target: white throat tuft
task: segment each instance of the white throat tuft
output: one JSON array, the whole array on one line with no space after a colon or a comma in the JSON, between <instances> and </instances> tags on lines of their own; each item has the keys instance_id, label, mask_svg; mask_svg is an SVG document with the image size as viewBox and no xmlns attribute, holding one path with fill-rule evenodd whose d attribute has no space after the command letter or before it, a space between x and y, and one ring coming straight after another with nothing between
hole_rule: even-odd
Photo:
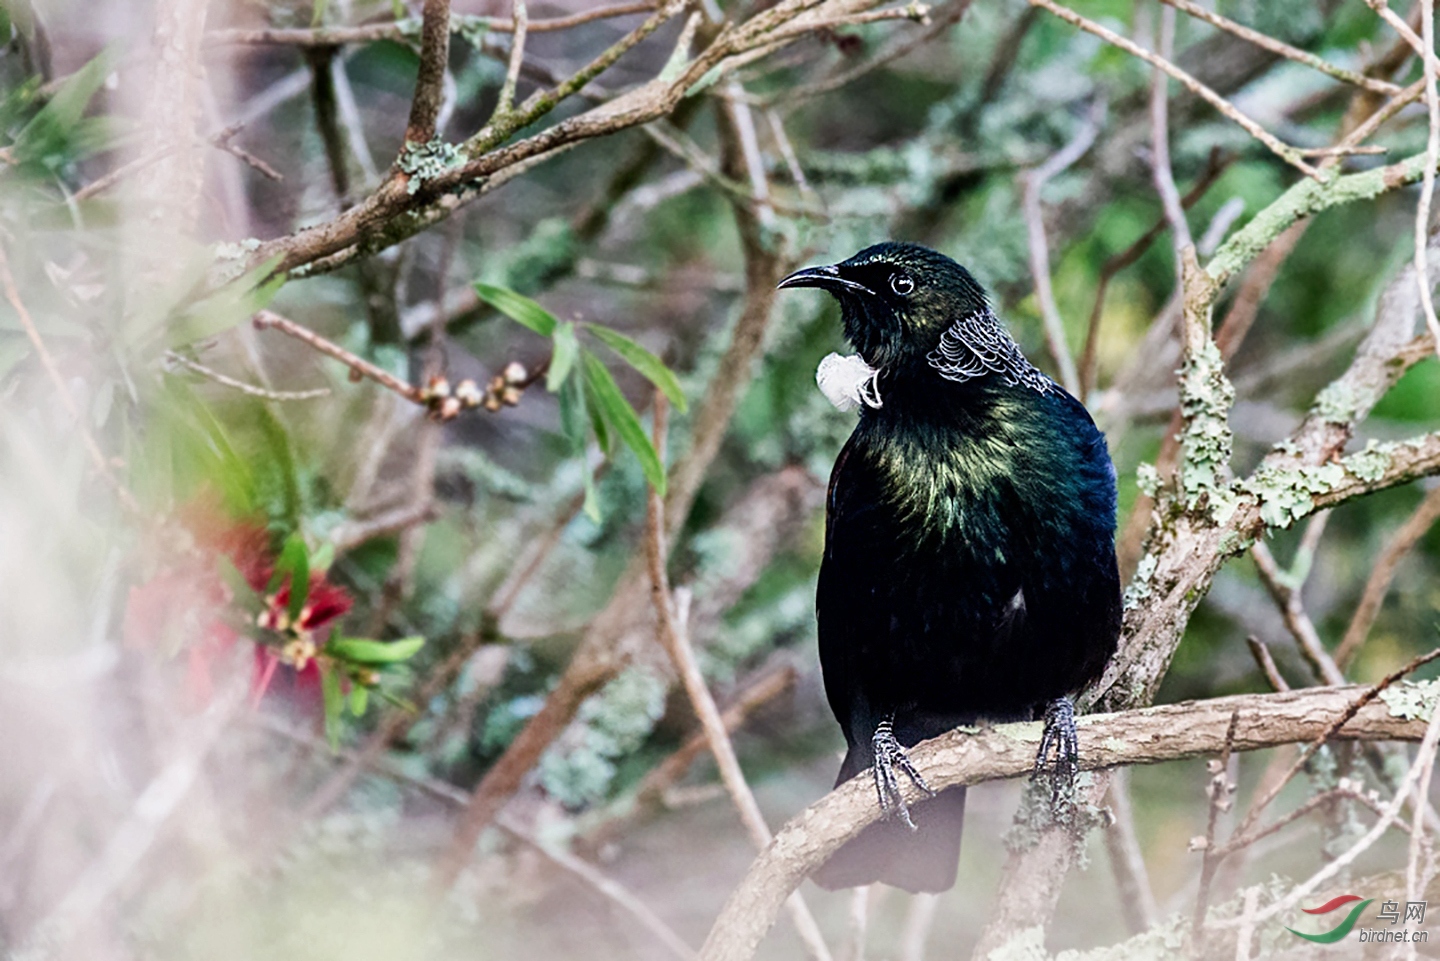
<instances>
[{"instance_id":1,"label":"white throat tuft","mask_svg":"<svg viewBox=\"0 0 1440 961\"><path fill-rule=\"evenodd\" d=\"M832 352L822 360L817 370L816 379L820 390L835 407L843 412L853 410L862 405L872 408L879 408L883 405L878 386L879 369L871 367L858 355L843 356Z\"/></svg>"}]
</instances>

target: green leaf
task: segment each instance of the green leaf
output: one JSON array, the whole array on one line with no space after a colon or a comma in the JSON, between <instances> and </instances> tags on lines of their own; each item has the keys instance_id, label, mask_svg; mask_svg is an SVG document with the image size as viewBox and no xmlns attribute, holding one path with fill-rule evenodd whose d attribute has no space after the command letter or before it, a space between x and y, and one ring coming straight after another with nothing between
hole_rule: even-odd
<instances>
[{"instance_id":1,"label":"green leaf","mask_svg":"<svg viewBox=\"0 0 1440 961\"><path fill-rule=\"evenodd\" d=\"M314 0L312 12L312 19L311 24L312 28L320 26L324 22L328 6L328 0Z\"/></svg>"},{"instance_id":2,"label":"green leaf","mask_svg":"<svg viewBox=\"0 0 1440 961\"><path fill-rule=\"evenodd\" d=\"M579 352L579 343L573 322L565 322L556 328L552 338L553 350L547 375L546 386L550 392L556 392L564 383L573 368Z\"/></svg>"},{"instance_id":3,"label":"green leaf","mask_svg":"<svg viewBox=\"0 0 1440 961\"><path fill-rule=\"evenodd\" d=\"M90 102L111 71L116 55L108 50L98 55L64 81L42 109L16 134L11 150L16 161L21 163L34 161L45 162L79 158L66 157L67 147L80 127Z\"/></svg>"},{"instance_id":4,"label":"green leaf","mask_svg":"<svg viewBox=\"0 0 1440 961\"><path fill-rule=\"evenodd\" d=\"M613 438L606 422L601 412L601 405L590 382L587 378L584 384L584 392L586 400L586 410L589 416L591 427L601 451L608 457L613 449Z\"/></svg>"},{"instance_id":5,"label":"green leaf","mask_svg":"<svg viewBox=\"0 0 1440 961\"><path fill-rule=\"evenodd\" d=\"M292 533L285 541L267 591L273 592L279 589L285 575L289 575L290 588L287 614L292 625L297 621L308 598L310 585L308 549L299 533Z\"/></svg>"},{"instance_id":6,"label":"green leaf","mask_svg":"<svg viewBox=\"0 0 1440 961\"><path fill-rule=\"evenodd\" d=\"M276 254L212 295L189 307L168 322L163 333L165 347L172 349L214 336L239 324L267 306L288 280L286 274L273 274L273 268L279 264L281 256Z\"/></svg>"},{"instance_id":7,"label":"green leaf","mask_svg":"<svg viewBox=\"0 0 1440 961\"><path fill-rule=\"evenodd\" d=\"M332 751L338 750L340 735L340 722L345 703L340 684L339 670L333 667L327 668L321 665L321 684L324 707L325 729Z\"/></svg>"},{"instance_id":8,"label":"green leaf","mask_svg":"<svg viewBox=\"0 0 1440 961\"><path fill-rule=\"evenodd\" d=\"M335 547L333 543L327 541L320 546L311 556L309 560L310 569L323 575L333 563L335 556Z\"/></svg>"},{"instance_id":9,"label":"green leaf","mask_svg":"<svg viewBox=\"0 0 1440 961\"><path fill-rule=\"evenodd\" d=\"M636 455L647 480L663 497L666 479L664 468L634 409L624 397L608 370L594 355L586 352L583 357L585 379L593 390L593 395L606 421L613 427L620 438Z\"/></svg>"},{"instance_id":10,"label":"green leaf","mask_svg":"<svg viewBox=\"0 0 1440 961\"><path fill-rule=\"evenodd\" d=\"M414 636L390 642L354 638L332 637L325 647L326 653L339 659L358 664L373 665L385 665L399 663L412 657L424 646L424 637Z\"/></svg>"},{"instance_id":11,"label":"green leaf","mask_svg":"<svg viewBox=\"0 0 1440 961\"><path fill-rule=\"evenodd\" d=\"M349 699L349 707L352 714L356 717L363 717L368 705L369 689L356 681L351 688Z\"/></svg>"},{"instance_id":12,"label":"green leaf","mask_svg":"<svg viewBox=\"0 0 1440 961\"><path fill-rule=\"evenodd\" d=\"M542 336L552 337L559 323L555 317L534 301L506 288L476 282L473 287L480 298L512 319Z\"/></svg>"},{"instance_id":13,"label":"green leaf","mask_svg":"<svg viewBox=\"0 0 1440 961\"><path fill-rule=\"evenodd\" d=\"M687 411L687 402L676 377L656 355L629 338L604 326L587 323L586 328L595 336L663 392L681 413Z\"/></svg>"},{"instance_id":14,"label":"green leaf","mask_svg":"<svg viewBox=\"0 0 1440 961\"><path fill-rule=\"evenodd\" d=\"M587 414L592 425L598 425L597 439L601 441L602 450L608 443L609 434L596 406L587 402L587 396L592 394L587 378L567 378L559 394L562 431L570 442L574 454L581 462L585 494L583 508L586 515L598 523L602 516L592 468L588 456L586 440L586 426ZM580 348L581 358L589 358L589 352Z\"/></svg>"}]
</instances>

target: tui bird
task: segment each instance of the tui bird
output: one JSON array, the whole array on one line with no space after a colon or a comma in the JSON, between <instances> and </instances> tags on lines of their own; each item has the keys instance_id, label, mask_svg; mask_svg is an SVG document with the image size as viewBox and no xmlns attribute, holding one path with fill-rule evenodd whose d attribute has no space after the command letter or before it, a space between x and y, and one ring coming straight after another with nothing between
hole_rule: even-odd
<instances>
[{"instance_id":1,"label":"tui bird","mask_svg":"<svg viewBox=\"0 0 1440 961\"><path fill-rule=\"evenodd\" d=\"M829 486L825 546L816 599L820 658L828 701L849 745L837 784L871 767L884 818L866 828L814 874L818 884L833 889L880 881L914 892L947 890L956 879L966 788L932 792L904 749L963 724L1046 718L1037 772L1055 748L1055 773L1073 775L1079 753L1069 695L1099 676L1116 648L1122 609L1115 549L1116 477L1103 435L1080 402L1030 364L996 316L983 289L966 269L944 255L919 245L889 242L869 247L840 264L802 269L785 278L778 287L820 287L838 298L844 332L859 358L828 357L818 373L819 384L839 407L859 406L859 422L835 463ZM931 797L908 807L899 792L899 771Z\"/></svg>"}]
</instances>

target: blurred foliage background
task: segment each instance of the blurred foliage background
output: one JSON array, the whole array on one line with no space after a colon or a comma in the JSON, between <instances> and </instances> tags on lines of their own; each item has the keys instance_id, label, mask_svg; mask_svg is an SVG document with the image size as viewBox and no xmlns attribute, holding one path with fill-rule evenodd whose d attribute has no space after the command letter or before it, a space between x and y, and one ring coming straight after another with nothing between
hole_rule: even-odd
<instances>
[{"instance_id":1,"label":"blurred foliage background","mask_svg":"<svg viewBox=\"0 0 1440 961\"><path fill-rule=\"evenodd\" d=\"M545 388L552 344L484 303L474 282L525 294L558 320L602 324L664 360L690 404L669 417L670 464L686 456L708 386L728 377L741 394L673 542L669 576L692 596L688 626L720 706L741 703L736 746L772 826L827 791L842 743L820 691L812 609L828 469L853 423L814 388L818 360L843 346L833 305L820 296L782 296L768 314L759 355L737 372L723 362L748 294L738 206L777 258L827 264L891 236L936 246L974 271L1030 357L1052 374L1030 262L1021 178L1099 119L1095 144L1041 191L1055 297L1071 350L1079 356L1104 281L1090 406L1111 440L1126 512L1137 502L1136 467L1156 459L1174 405L1177 350L1145 343L1174 293L1176 264L1163 236L1111 277L1107 266L1164 218L1148 172L1148 66L1018 0L937 3L928 24L901 19L823 29L739 72L770 186L764 197L727 156L715 98L688 97L667 121L579 144L407 240L334 269L205 291L204 278L266 240L333 217L376 186L400 150L418 63L418 27L398 39L320 47L214 39L204 47L203 176L193 244L170 244L129 186L157 163L142 101L152 30L148 3L11 0L0 24L0 236L13 295L0 305L0 719L0 945L23 956L385 958L663 958L673 950L583 873L602 871L695 946L754 853L694 737L695 719L657 647L601 683L532 770L443 903L426 886L469 794L535 716L642 548L647 478L633 449ZM1414 190L1322 213L1283 262L1233 363L1237 469L1253 466L1345 364L1385 285L1411 256ZM934 902L874 891L868 907L872 957L966 957L989 910L1018 786L973 789L959 886ZM1224 569L1181 643L1162 701L1269 689L1244 640L1263 638L1292 685L1316 683L1248 558ZM1175 59L1293 144L1319 148L1335 141L1352 89L1182 15ZM1181 194L1200 184L1189 222L1212 246L1294 182L1294 172L1199 100L1173 87L1170 150ZM1282 531L1271 546L1283 563L1303 552L1305 606L1328 647L1340 643L1379 550L1427 493L1416 483L1338 508L1314 544ZM1199 860L1186 841L1205 830L1205 767L1198 761L1134 771L1130 799L1160 918L1190 910ZM1358 71L1383 61L1396 39L1359 0L1218 0L1220 13ZM1440 531L1430 529L1406 558L1348 677L1371 682L1436 642ZM454 143L483 125L504 82L507 37L478 19L509 17L509 3L455 0L466 21L451 47L440 136ZM514 400L438 423L424 409L292 339L246 322L265 306L413 385L438 375L485 390L513 364ZM1089 950L1132 934L1099 834L1089 869L1071 879L1047 947ZM209 32L353 25L419 16L402 2L210 2ZM1311 872L1354 824L1303 820L1224 879L1225 888ZM1399 439L1437 426L1440 363L1416 364L1369 418L1360 438ZM526 61L566 75L644 18L633 13L530 36ZM613 92L663 70L683 16L621 59L598 83ZM1076 9L1149 46L1161 13L1150 0L1084 0ZM648 431L654 393L643 372L593 339L586 341ZM1388 155L1346 159L1357 170L1424 149L1424 106L1413 104L1379 133ZM832 945L853 925L851 898L807 890ZM424 639L397 655L323 653L338 639ZM246 705L209 731L230 677L247 679ZM1399 865L1399 842L1370 851L1356 876L1375 876ZM761 956L797 957L800 942L783 922ZM532 20L585 12L580 0L532 2ZM1419 63L1400 55L1383 78L1412 83ZM737 20L768 4L729 0L719 10ZM1240 762L1247 792L1269 759Z\"/></svg>"}]
</instances>

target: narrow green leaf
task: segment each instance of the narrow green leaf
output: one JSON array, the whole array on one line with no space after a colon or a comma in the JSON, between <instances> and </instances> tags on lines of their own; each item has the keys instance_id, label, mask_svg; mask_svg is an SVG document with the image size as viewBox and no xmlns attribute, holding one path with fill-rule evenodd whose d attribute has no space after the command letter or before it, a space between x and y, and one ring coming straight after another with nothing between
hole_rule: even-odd
<instances>
[{"instance_id":1,"label":"narrow green leaf","mask_svg":"<svg viewBox=\"0 0 1440 961\"><path fill-rule=\"evenodd\" d=\"M586 515L598 523L602 517L592 467L588 458L586 424L587 416L592 426L598 425L597 436L603 450L608 444L609 434L597 406L586 399L593 395L587 377L571 377L566 380L559 394L562 429L582 467L585 494L583 508ZM582 360L589 357L589 352L579 348Z\"/></svg>"},{"instance_id":2,"label":"narrow green leaf","mask_svg":"<svg viewBox=\"0 0 1440 961\"><path fill-rule=\"evenodd\" d=\"M308 548L300 534L292 533L285 542L272 579L272 590L278 589L279 585L275 578L282 578L287 572L290 576L290 587L287 614L292 625L298 620L308 598L310 583Z\"/></svg>"},{"instance_id":3,"label":"narrow green leaf","mask_svg":"<svg viewBox=\"0 0 1440 961\"><path fill-rule=\"evenodd\" d=\"M603 415L625 444L634 452L649 483L663 496L665 489L665 472L654 447L646 434L634 409L624 397L608 370L594 355L587 352L583 356L584 374L593 391L593 395Z\"/></svg>"},{"instance_id":4,"label":"narrow green leaf","mask_svg":"<svg viewBox=\"0 0 1440 961\"><path fill-rule=\"evenodd\" d=\"M597 324L587 323L586 328L607 346L662 391L682 414L687 408L687 402L676 377L657 356L636 342L613 330Z\"/></svg>"},{"instance_id":5,"label":"narrow green leaf","mask_svg":"<svg viewBox=\"0 0 1440 961\"><path fill-rule=\"evenodd\" d=\"M546 386L550 392L556 392L563 385L574 366L579 350L579 343L573 322L565 322L557 327L552 338L553 350L547 375Z\"/></svg>"},{"instance_id":6,"label":"narrow green leaf","mask_svg":"<svg viewBox=\"0 0 1440 961\"><path fill-rule=\"evenodd\" d=\"M613 452L613 437L601 411L601 404L595 394L594 388L587 377L584 382L584 392L586 400L586 410L589 416L591 427L601 451L608 457Z\"/></svg>"},{"instance_id":7,"label":"narrow green leaf","mask_svg":"<svg viewBox=\"0 0 1440 961\"><path fill-rule=\"evenodd\" d=\"M316 0L313 4L311 27L317 27L323 24L326 15L328 4L328 0Z\"/></svg>"},{"instance_id":8,"label":"narrow green leaf","mask_svg":"<svg viewBox=\"0 0 1440 961\"><path fill-rule=\"evenodd\" d=\"M356 717L363 717L368 705L369 689L358 682L353 682L349 697L349 707L352 714Z\"/></svg>"},{"instance_id":9,"label":"narrow green leaf","mask_svg":"<svg viewBox=\"0 0 1440 961\"><path fill-rule=\"evenodd\" d=\"M476 282L473 287L480 298L512 319L542 336L552 337L559 323L555 317L534 301L506 288Z\"/></svg>"},{"instance_id":10,"label":"narrow green leaf","mask_svg":"<svg viewBox=\"0 0 1440 961\"><path fill-rule=\"evenodd\" d=\"M326 653L336 658L357 664L374 665L383 665L399 663L412 657L424 646L425 638L417 636L389 642L332 636L325 648Z\"/></svg>"},{"instance_id":11,"label":"narrow green leaf","mask_svg":"<svg viewBox=\"0 0 1440 961\"><path fill-rule=\"evenodd\" d=\"M340 737L340 723L345 704L340 684L339 670L333 666L327 667L321 664L321 685L323 698L325 729L332 751L338 750Z\"/></svg>"}]
</instances>

